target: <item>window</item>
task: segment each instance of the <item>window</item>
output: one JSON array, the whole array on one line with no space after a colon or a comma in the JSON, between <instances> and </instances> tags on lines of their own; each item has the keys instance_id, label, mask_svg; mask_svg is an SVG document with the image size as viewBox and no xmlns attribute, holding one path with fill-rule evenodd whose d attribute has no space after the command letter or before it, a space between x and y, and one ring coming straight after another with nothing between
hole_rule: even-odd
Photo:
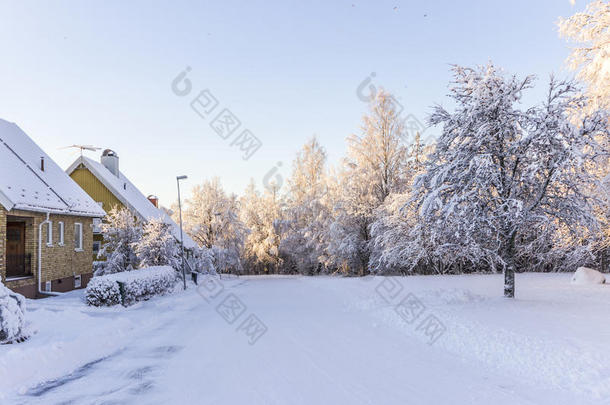
<instances>
[{"instance_id":1,"label":"window","mask_svg":"<svg viewBox=\"0 0 610 405\"><path fill-rule=\"evenodd\" d=\"M82 282L81 275L75 275L74 278L74 288L81 288Z\"/></svg>"},{"instance_id":2,"label":"window","mask_svg":"<svg viewBox=\"0 0 610 405\"><path fill-rule=\"evenodd\" d=\"M64 245L64 222L60 222L58 223L58 227L59 239L58 244L62 246Z\"/></svg>"},{"instance_id":3,"label":"window","mask_svg":"<svg viewBox=\"0 0 610 405\"><path fill-rule=\"evenodd\" d=\"M98 234L102 232L101 226L102 224L102 219L98 218L94 218L93 221L93 232L94 234Z\"/></svg>"},{"instance_id":4,"label":"window","mask_svg":"<svg viewBox=\"0 0 610 405\"><path fill-rule=\"evenodd\" d=\"M101 242L99 241L94 241L93 244L93 252L96 256L97 255L101 247Z\"/></svg>"},{"instance_id":5,"label":"window","mask_svg":"<svg viewBox=\"0 0 610 405\"><path fill-rule=\"evenodd\" d=\"M53 225L52 221L49 221L47 224L47 235L46 242L47 246L52 246L53 240L52 236L53 232Z\"/></svg>"},{"instance_id":6,"label":"window","mask_svg":"<svg viewBox=\"0 0 610 405\"><path fill-rule=\"evenodd\" d=\"M76 252L77 251L82 251L83 249L83 228L81 223L75 223L74 244Z\"/></svg>"}]
</instances>

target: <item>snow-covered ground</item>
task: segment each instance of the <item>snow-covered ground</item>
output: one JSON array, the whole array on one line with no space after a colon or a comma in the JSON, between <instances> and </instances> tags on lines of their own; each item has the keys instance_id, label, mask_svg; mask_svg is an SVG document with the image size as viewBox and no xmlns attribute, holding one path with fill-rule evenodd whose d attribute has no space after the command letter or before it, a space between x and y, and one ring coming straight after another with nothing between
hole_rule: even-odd
<instances>
[{"instance_id":1,"label":"snow-covered ground","mask_svg":"<svg viewBox=\"0 0 610 405\"><path fill-rule=\"evenodd\" d=\"M610 285L582 286L570 285L570 274L525 274L517 276L517 300L502 299L502 276L465 276L349 279L325 277L245 277L209 283L198 292L194 287L127 308L87 308L82 302L82 291L44 300L28 301L28 317L37 333L26 343L0 346L0 404L108 403L135 404L181 403L200 404L534 404L610 404Z\"/></svg>"}]
</instances>

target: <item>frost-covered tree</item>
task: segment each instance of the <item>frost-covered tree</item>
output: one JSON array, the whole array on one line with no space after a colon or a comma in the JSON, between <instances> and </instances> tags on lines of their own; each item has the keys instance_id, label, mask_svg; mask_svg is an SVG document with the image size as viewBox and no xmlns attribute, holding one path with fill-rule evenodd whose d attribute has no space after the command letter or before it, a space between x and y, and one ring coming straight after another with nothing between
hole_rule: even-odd
<instances>
[{"instance_id":1,"label":"frost-covered tree","mask_svg":"<svg viewBox=\"0 0 610 405\"><path fill-rule=\"evenodd\" d=\"M99 262L96 270L95 275L102 275L131 270L139 267L139 261L136 253L134 249L135 244L139 242L142 236L142 226L140 223L128 209L114 207L108 214L101 226L103 241L102 247L98 254L98 258L106 261Z\"/></svg>"},{"instance_id":2,"label":"frost-covered tree","mask_svg":"<svg viewBox=\"0 0 610 405\"><path fill-rule=\"evenodd\" d=\"M577 78L581 80L587 85L586 94L589 100L588 112L598 108L610 110L610 3L598 0L590 3L583 12L579 12L568 18L560 18L558 22L560 35L575 44L567 62L569 67L577 72ZM607 203L596 208L600 222L604 224L602 232L590 235L590 239L596 239L595 250L599 257L598 265L603 269L607 267L607 263L610 259L610 214ZM610 177L610 160L599 161L595 170L601 181L607 181ZM598 139L610 145L610 138ZM578 111L574 112L577 117L582 111ZM600 193L605 194L603 186Z\"/></svg>"},{"instance_id":3,"label":"frost-covered tree","mask_svg":"<svg viewBox=\"0 0 610 405\"><path fill-rule=\"evenodd\" d=\"M248 273L278 273L282 260L279 253L280 235L275 225L277 221L281 220L281 202L275 188L270 188L261 195L256 188L253 180L249 185L240 201L240 218L249 231L244 244L245 267Z\"/></svg>"},{"instance_id":4,"label":"frost-covered tree","mask_svg":"<svg viewBox=\"0 0 610 405\"><path fill-rule=\"evenodd\" d=\"M578 44L573 49L568 60L569 67L574 70L578 70L577 77L587 84L587 94L589 98L589 109L592 111L596 109L610 109L610 3L601 0L597 0L590 3L583 12L578 13L566 19L561 17L558 23L560 35Z\"/></svg>"},{"instance_id":5,"label":"frost-covered tree","mask_svg":"<svg viewBox=\"0 0 610 405\"><path fill-rule=\"evenodd\" d=\"M244 241L247 234L247 230L239 218L239 209L237 197L233 195L229 196L225 193L218 179L214 178L210 181L206 181L201 185L195 186L191 198L186 201L183 213L183 221L186 232L202 247L212 249L215 259L215 267L217 271L241 271L241 257Z\"/></svg>"},{"instance_id":6,"label":"frost-covered tree","mask_svg":"<svg viewBox=\"0 0 610 405\"><path fill-rule=\"evenodd\" d=\"M405 244L410 243L407 239L410 231L415 225L417 217L413 204L409 203L411 196L410 190L415 178L423 173L425 169L426 156L432 151L432 146L422 143L420 134L418 132L410 146L407 162L406 180L409 186L408 190L402 193L391 193L380 207L375 210L375 219L371 226L370 235L371 235L370 250L371 254L370 265L371 270L378 273L389 272L405 272L405 258L401 256ZM426 266L419 268L418 273L444 273L445 267L438 266L441 262L433 259L428 253Z\"/></svg>"},{"instance_id":7,"label":"frost-covered tree","mask_svg":"<svg viewBox=\"0 0 610 405\"><path fill-rule=\"evenodd\" d=\"M192 254L187 257L186 260L189 264L191 269L195 272L206 274L217 274L216 269L214 265L214 257L213 250L205 247L193 249Z\"/></svg>"},{"instance_id":8,"label":"frost-covered tree","mask_svg":"<svg viewBox=\"0 0 610 405\"><path fill-rule=\"evenodd\" d=\"M410 236L414 246L425 246L426 240L438 252L452 255L454 260L467 260L475 265L505 270L505 296L514 297L514 272L521 258L535 256L542 247L548 249L549 234L557 232L575 238L597 225L593 210L597 177L589 171L591 165L609 153L597 140L600 135L608 136L607 115L600 110L584 117L577 125L570 122L570 112L574 109L587 110L586 99L577 96L577 89L570 83L551 80L546 100L541 104L522 111L518 106L523 91L532 87L533 78L506 77L492 65L473 69L457 66L453 68L455 81L450 94L456 108L452 113L437 105L430 118L431 125L442 125L442 133L426 167L428 171L416 180L414 193L420 217ZM422 249L413 249L409 263L413 267L421 257Z\"/></svg>"},{"instance_id":9,"label":"frost-covered tree","mask_svg":"<svg viewBox=\"0 0 610 405\"><path fill-rule=\"evenodd\" d=\"M280 248L283 256L287 257L289 265L295 266L298 271L305 274L312 274L320 271L323 264L326 244L326 225L329 219L330 212L325 203L325 196L327 192L325 163L326 165L326 153L315 137L305 143L293 162L293 169L289 182L289 196L286 205L281 244Z\"/></svg>"},{"instance_id":10,"label":"frost-covered tree","mask_svg":"<svg viewBox=\"0 0 610 405\"><path fill-rule=\"evenodd\" d=\"M139 261L140 267L163 266L170 266L177 270L181 270L181 256L180 245L171 232L170 226L161 220L154 218L144 224L141 239L133 243L133 249Z\"/></svg>"},{"instance_id":11,"label":"frost-covered tree","mask_svg":"<svg viewBox=\"0 0 610 405\"><path fill-rule=\"evenodd\" d=\"M339 176L340 201L334 205L334 221L329 229L331 236L328 250L329 258L337 267L348 268L351 273L365 274L368 270L371 234L370 227L375 218L375 210L382 205L390 193L399 193L406 190L408 183L408 146L404 144L404 124L397 111L391 95L382 89L371 103L369 113L364 116L361 136L353 135L348 138L348 152Z\"/></svg>"},{"instance_id":12,"label":"frost-covered tree","mask_svg":"<svg viewBox=\"0 0 610 405\"><path fill-rule=\"evenodd\" d=\"M184 203L183 210L183 225L185 230L199 245L209 248L218 243L218 241L222 236L220 231L223 227L224 214L228 209L230 201L223 189L218 178L213 178L212 180L206 181L202 184L194 187L191 198L187 199Z\"/></svg>"},{"instance_id":13,"label":"frost-covered tree","mask_svg":"<svg viewBox=\"0 0 610 405\"><path fill-rule=\"evenodd\" d=\"M352 135L347 139L348 145L346 164L348 171L358 176L361 181L366 181L373 198L373 204L380 206L391 192L400 192L405 190L407 183L408 156L409 152L408 147L404 142L405 136L404 120L400 116L391 94L381 89L371 103L369 113L364 115L361 135Z\"/></svg>"}]
</instances>

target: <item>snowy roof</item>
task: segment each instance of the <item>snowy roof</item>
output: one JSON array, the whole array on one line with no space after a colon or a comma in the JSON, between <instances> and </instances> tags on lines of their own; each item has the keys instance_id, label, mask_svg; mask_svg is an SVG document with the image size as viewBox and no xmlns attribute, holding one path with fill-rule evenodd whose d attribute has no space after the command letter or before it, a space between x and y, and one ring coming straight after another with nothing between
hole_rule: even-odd
<instances>
[{"instance_id":1,"label":"snowy roof","mask_svg":"<svg viewBox=\"0 0 610 405\"><path fill-rule=\"evenodd\" d=\"M39 212L46 212L95 217L103 217L106 212L87 194L25 133L16 124L0 119L0 204L8 211L16 209ZM40 167L44 159L44 171Z\"/></svg>"},{"instance_id":2,"label":"snowy roof","mask_svg":"<svg viewBox=\"0 0 610 405\"><path fill-rule=\"evenodd\" d=\"M80 156L66 171L69 175L82 164L126 207L142 220L150 220L156 218L171 226L172 233L177 240L180 240L180 227L162 210L156 208L140 190L121 172L119 172L119 177L116 176L101 163L84 156ZM185 232L183 235L184 246L190 249L198 246Z\"/></svg>"}]
</instances>

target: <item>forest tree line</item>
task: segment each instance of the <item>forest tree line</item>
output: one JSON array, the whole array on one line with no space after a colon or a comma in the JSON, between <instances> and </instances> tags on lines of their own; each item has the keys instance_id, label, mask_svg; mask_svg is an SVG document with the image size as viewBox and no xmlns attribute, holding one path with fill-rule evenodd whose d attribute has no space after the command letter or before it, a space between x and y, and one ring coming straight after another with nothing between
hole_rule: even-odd
<instances>
[{"instance_id":1,"label":"forest tree line","mask_svg":"<svg viewBox=\"0 0 610 405\"><path fill-rule=\"evenodd\" d=\"M226 193L216 178L195 187L182 212L186 231L202 248L209 250L217 271L245 274L320 274L339 273L348 275L383 274L453 274L475 272L569 271L582 264L607 269L610 239L609 228L608 110L589 108L589 102L575 83L550 79L546 98L536 105L521 107L523 94L534 86L535 78L510 76L491 65L474 68L454 67L450 95L454 109L433 108L428 123L440 129L440 136L432 143L424 144L419 134L409 141L403 118L397 114L391 93L379 91L362 120L361 133L348 136L346 156L334 167L328 164L326 151L317 138L309 139L296 155L285 187L272 183L260 191L253 180L241 196Z\"/></svg>"}]
</instances>

